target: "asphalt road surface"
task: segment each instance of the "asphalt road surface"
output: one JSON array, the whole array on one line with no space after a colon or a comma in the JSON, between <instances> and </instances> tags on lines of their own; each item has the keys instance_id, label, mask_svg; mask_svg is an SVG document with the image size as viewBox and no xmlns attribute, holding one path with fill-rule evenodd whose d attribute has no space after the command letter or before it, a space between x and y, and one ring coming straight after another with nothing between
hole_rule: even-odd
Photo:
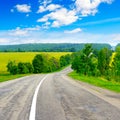
<instances>
[{"instance_id":1,"label":"asphalt road surface","mask_svg":"<svg viewBox=\"0 0 120 120\"><path fill-rule=\"evenodd\" d=\"M120 120L120 94L118 94L89 85L85 83L79 82L77 82L68 77L67 76L66 74L72 70L69 67L64 70L63 71L50 74L46 75L47 74L41 74L33 75L6 82L2 83L0 83L0 120ZM35 93L36 95L36 99L34 99L35 97ZM39 86L37 90L35 89ZM31 117L29 116L33 116L33 118Z\"/></svg>"}]
</instances>

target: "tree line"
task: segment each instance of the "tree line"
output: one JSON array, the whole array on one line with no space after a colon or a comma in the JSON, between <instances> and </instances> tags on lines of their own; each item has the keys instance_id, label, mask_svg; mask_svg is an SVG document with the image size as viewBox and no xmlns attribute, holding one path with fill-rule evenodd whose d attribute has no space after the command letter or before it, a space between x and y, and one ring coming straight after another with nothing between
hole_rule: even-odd
<instances>
[{"instance_id":1,"label":"tree line","mask_svg":"<svg viewBox=\"0 0 120 120\"><path fill-rule=\"evenodd\" d=\"M37 44L28 44L12 45L0 45L0 52L75 52L83 49L85 45L84 43L79 43L81 44L75 43L48 43L50 44L46 43L39 43ZM101 49L105 47L109 49L113 49L111 48L113 47L108 44L101 44L93 43L92 45L94 49L100 50Z\"/></svg>"},{"instance_id":2,"label":"tree line","mask_svg":"<svg viewBox=\"0 0 120 120\"><path fill-rule=\"evenodd\" d=\"M113 51L108 49L109 48L104 48L99 51L97 51L93 49L91 44L86 44L84 49L78 52L73 53L72 57L73 55L72 67L77 73L89 76L100 76L104 77L108 80L114 80L118 82L120 82L120 46L117 46L115 52L114 51L114 56L111 54L113 54ZM113 56L113 60L111 62L111 57Z\"/></svg>"},{"instance_id":3,"label":"tree line","mask_svg":"<svg viewBox=\"0 0 120 120\"><path fill-rule=\"evenodd\" d=\"M41 54L37 54L34 58L31 63L26 62L28 63L21 62L17 63L14 61L9 61L7 65L7 71L14 75L16 74L20 74L35 73L43 73L52 72L56 71L65 66L69 65L71 62L71 56L70 54L66 54L66 55L60 57L60 59L54 58L56 57L51 57L47 55Z\"/></svg>"}]
</instances>

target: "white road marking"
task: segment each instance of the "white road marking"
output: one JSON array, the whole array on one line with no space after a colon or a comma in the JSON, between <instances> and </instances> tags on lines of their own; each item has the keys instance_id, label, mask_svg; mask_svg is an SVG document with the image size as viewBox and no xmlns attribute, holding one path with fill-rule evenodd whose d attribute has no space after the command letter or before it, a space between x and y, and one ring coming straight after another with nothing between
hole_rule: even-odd
<instances>
[{"instance_id":1,"label":"white road marking","mask_svg":"<svg viewBox=\"0 0 120 120\"><path fill-rule=\"evenodd\" d=\"M37 87L34 94L31 107L29 118L29 120L35 120L36 110L36 105L38 92L40 88L40 87L46 78L48 76L46 75L40 82Z\"/></svg>"}]
</instances>

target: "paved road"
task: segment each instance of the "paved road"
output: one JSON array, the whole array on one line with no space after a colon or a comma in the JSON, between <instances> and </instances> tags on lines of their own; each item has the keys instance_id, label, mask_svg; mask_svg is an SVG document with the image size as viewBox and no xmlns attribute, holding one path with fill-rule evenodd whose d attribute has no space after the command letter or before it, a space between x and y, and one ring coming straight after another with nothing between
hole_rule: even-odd
<instances>
[{"instance_id":1,"label":"paved road","mask_svg":"<svg viewBox=\"0 0 120 120\"><path fill-rule=\"evenodd\" d=\"M66 76L66 74L70 71L70 67L60 72L49 74L46 76L45 74L39 75L33 75L25 77L11 81L3 83L0 83L0 120L29 120L31 106L35 90L38 85L43 78L45 78L43 83L41 85L37 96L35 120L119 120L120 118L120 94L116 94L108 91L79 82L77 82L73 80Z\"/></svg>"}]
</instances>

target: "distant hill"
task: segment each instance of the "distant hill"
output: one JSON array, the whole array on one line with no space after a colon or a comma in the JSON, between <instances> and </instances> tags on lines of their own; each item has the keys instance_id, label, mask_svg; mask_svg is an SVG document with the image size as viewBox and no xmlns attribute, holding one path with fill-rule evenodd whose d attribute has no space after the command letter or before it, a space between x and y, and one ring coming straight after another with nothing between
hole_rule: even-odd
<instances>
[{"instance_id":1,"label":"distant hill","mask_svg":"<svg viewBox=\"0 0 120 120\"><path fill-rule=\"evenodd\" d=\"M12 45L0 45L0 52L15 52L13 51L18 52L25 52L23 51L28 52L35 52L33 51L38 52L63 52L63 51L67 52L71 52L78 51L82 49L83 49L85 44L84 43L78 44L77 44L69 43L71 44L67 43L40 43L36 44L28 44ZM109 44L92 44L93 48L99 50L105 47L110 48L108 49L112 49L112 48Z\"/></svg>"},{"instance_id":2,"label":"distant hill","mask_svg":"<svg viewBox=\"0 0 120 120\"><path fill-rule=\"evenodd\" d=\"M116 47L119 46L120 46L120 42L119 45L118 43Z\"/></svg>"}]
</instances>

